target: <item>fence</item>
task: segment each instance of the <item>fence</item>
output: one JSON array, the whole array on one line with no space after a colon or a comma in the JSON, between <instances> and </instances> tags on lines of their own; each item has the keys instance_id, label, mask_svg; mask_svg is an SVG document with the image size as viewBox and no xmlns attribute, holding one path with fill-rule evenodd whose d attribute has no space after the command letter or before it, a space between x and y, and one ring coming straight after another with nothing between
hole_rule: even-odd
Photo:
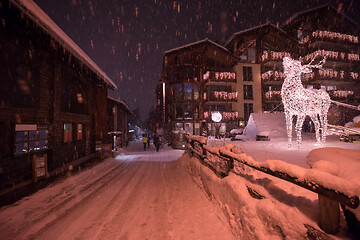
<instances>
[{"instance_id":1,"label":"fence","mask_svg":"<svg viewBox=\"0 0 360 240\"><path fill-rule=\"evenodd\" d=\"M188 134L186 135L187 143L186 148L190 154L194 154L199 157L202 162L216 173L220 177L226 177L233 168L235 161L248 166L252 168L294 184L318 194L320 214L319 226L327 233L337 233L339 229L339 222L340 212L339 203L355 209L359 206L359 198L351 193L353 191L346 191L346 189L353 189L352 184L346 180L325 172L315 171L311 169L307 169L281 161L274 160L261 163L254 160L236 148L223 147L217 148L208 146L206 137L197 136ZM331 177L331 184L323 180ZM331 185L334 181L336 184Z\"/></svg>"}]
</instances>

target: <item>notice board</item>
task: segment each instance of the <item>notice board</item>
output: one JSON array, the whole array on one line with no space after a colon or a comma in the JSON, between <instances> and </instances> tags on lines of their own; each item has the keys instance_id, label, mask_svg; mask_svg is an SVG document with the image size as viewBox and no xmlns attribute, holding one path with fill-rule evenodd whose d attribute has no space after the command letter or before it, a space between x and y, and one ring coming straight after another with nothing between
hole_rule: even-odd
<instances>
[{"instance_id":1,"label":"notice board","mask_svg":"<svg viewBox=\"0 0 360 240\"><path fill-rule=\"evenodd\" d=\"M41 155L33 155L32 163L33 167L33 176L34 182L37 182L39 178L40 179L49 176L48 172L47 161L47 154L43 154Z\"/></svg>"}]
</instances>

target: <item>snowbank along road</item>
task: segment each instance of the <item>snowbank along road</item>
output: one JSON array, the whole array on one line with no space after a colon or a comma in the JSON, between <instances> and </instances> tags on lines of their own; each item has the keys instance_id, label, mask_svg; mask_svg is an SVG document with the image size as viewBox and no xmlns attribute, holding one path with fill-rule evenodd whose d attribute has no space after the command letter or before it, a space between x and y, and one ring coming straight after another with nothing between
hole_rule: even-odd
<instances>
[{"instance_id":1,"label":"snowbank along road","mask_svg":"<svg viewBox=\"0 0 360 240\"><path fill-rule=\"evenodd\" d=\"M155 152L153 146L145 152L142 148L142 142L131 142L127 149L121 154L115 158L109 158L97 165L56 182L32 195L22 199L14 204L0 209L0 239L129 239L234 239L228 224L220 210L208 200L204 192L200 190L192 180L185 168L177 160L183 152L179 150L163 149L159 152Z\"/></svg>"}]
</instances>

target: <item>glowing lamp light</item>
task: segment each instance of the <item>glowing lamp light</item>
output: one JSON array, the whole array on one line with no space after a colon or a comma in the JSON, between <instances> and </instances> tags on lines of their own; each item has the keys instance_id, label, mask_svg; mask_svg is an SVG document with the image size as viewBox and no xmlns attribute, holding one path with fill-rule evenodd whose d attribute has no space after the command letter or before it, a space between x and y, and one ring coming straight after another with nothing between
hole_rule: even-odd
<instances>
[{"instance_id":1,"label":"glowing lamp light","mask_svg":"<svg viewBox=\"0 0 360 240\"><path fill-rule=\"evenodd\" d=\"M222 119L222 116L220 112L216 111L217 112L212 112L211 117L211 119L215 122L219 123Z\"/></svg>"}]
</instances>

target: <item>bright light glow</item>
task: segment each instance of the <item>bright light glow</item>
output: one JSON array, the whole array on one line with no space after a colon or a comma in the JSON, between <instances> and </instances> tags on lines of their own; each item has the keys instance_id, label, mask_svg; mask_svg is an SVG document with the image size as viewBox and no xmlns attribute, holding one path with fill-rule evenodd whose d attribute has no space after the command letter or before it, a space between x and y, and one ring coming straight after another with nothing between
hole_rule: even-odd
<instances>
[{"instance_id":1,"label":"bright light glow","mask_svg":"<svg viewBox=\"0 0 360 240\"><path fill-rule=\"evenodd\" d=\"M203 79L206 80L207 80L213 77L216 80L235 80L236 78L236 74L231 72L218 72L208 71L203 75Z\"/></svg>"},{"instance_id":2,"label":"bright light glow","mask_svg":"<svg viewBox=\"0 0 360 240\"><path fill-rule=\"evenodd\" d=\"M216 99L223 100L236 100L238 96L238 92L234 92L218 91L214 91L213 93Z\"/></svg>"},{"instance_id":3,"label":"bright light glow","mask_svg":"<svg viewBox=\"0 0 360 240\"><path fill-rule=\"evenodd\" d=\"M325 57L322 61L315 65L311 65L313 61L306 65L301 65L301 62L288 57L284 57L283 60L284 71L286 76L281 90L282 101L284 106L288 139L288 146L291 147L292 137L292 124L293 116L297 116L296 130L298 147L301 148L302 140L301 133L304 120L307 115L314 121L317 142L322 145L326 144L327 124L327 115L330 104L330 97L327 91L314 89L305 89L302 84L301 79L301 73L310 73L312 68L321 68L325 62Z\"/></svg>"},{"instance_id":4,"label":"bright light glow","mask_svg":"<svg viewBox=\"0 0 360 240\"><path fill-rule=\"evenodd\" d=\"M327 38L333 40L337 40L344 41L352 43L357 43L359 42L358 37L353 35L343 34L335 32L325 31L318 30L314 32L313 31L312 36L316 39L320 39ZM300 41L300 44L304 44L310 41L310 36L308 35Z\"/></svg>"},{"instance_id":5,"label":"bright light glow","mask_svg":"<svg viewBox=\"0 0 360 240\"><path fill-rule=\"evenodd\" d=\"M211 119L215 122L220 122L222 119L222 117L221 113L217 111L218 112L212 112L211 117Z\"/></svg>"},{"instance_id":6,"label":"bright light glow","mask_svg":"<svg viewBox=\"0 0 360 240\"><path fill-rule=\"evenodd\" d=\"M272 51L269 51L265 52L262 56L262 61L273 59L271 60L280 60L284 58L285 57L290 57L290 53L286 52L278 52Z\"/></svg>"},{"instance_id":7,"label":"bright light glow","mask_svg":"<svg viewBox=\"0 0 360 240\"><path fill-rule=\"evenodd\" d=\"M269 71L266 72L261 75L263 81L264 80L269 80L273 75L274 80L284 79L285 78L285 74L282 72L269 70Z\"/></svg>"}]
</instances>

